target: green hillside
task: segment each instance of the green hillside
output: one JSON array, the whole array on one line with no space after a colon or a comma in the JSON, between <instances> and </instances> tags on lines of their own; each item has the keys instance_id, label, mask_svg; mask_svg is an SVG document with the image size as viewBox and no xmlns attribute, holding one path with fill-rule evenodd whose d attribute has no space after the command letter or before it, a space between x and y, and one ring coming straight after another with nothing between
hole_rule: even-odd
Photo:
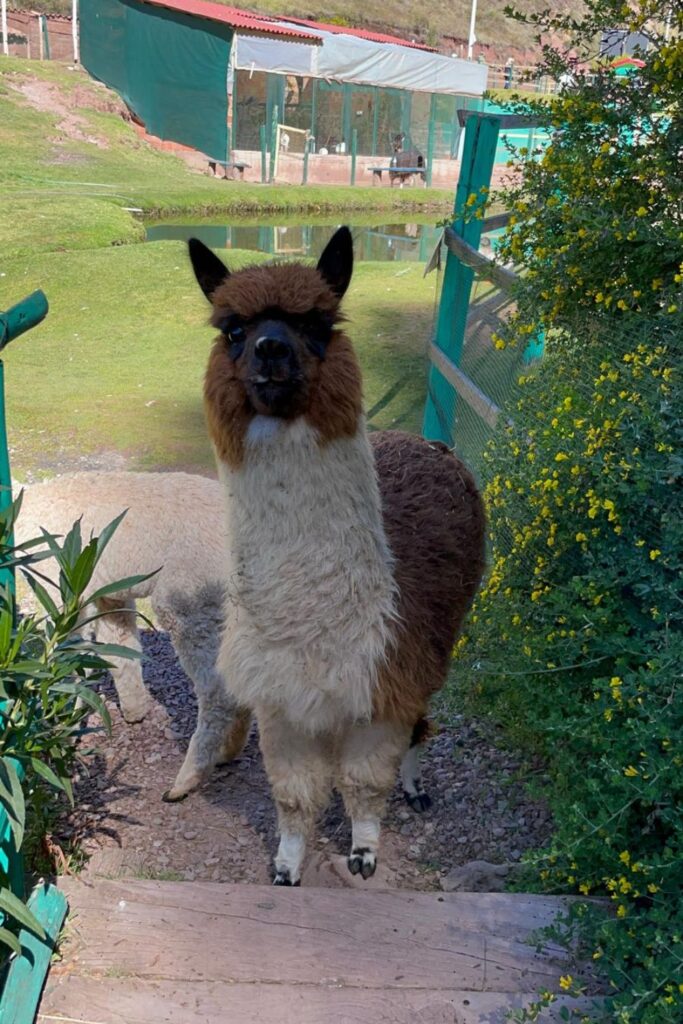
<instances>
[{"instance_id":1,"label":"green hillside","mask_svg":"<svg viewBox=\"0 0 683 1024\"><path fill-rule=\"evenodd\" d=\"M428 6L416 0L383 0L382 4L369 5L361 0L316 0L312 3L301 0L238 0L217 0L227 4L274 15L292 15L392 33L439 47L445 51L454 50L468 38L471 0L433 0ZM478 0L476 32L479 43L495 49L494 58L504 59L506 48L527 52L530 59L534 50L533 33L505 16L504 10L507 0ZM71 0L15 0L12 6L50 13L71 14ZM557 0L552 6L557 11L576 13L582 8L581 0ZM541 11L549 6L546 0L518 0L519 9L526 11Z\"/></svg>"}]
</instances>

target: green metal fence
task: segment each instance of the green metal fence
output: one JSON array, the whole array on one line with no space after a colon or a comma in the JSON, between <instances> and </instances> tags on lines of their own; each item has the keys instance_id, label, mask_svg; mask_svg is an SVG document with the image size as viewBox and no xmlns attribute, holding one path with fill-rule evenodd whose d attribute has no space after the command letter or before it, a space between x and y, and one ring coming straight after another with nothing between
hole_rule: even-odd
<instances>
[{"instance_id":1,"label":"green metal fence","mask_svg":"<svg viewBox=\"0 0 683 1024\"><path fill-rule=\"evenodd\" d=\"M463 217L469 196L481 197L490 186L502 134L530 130L529 119L522 116L470 111L460 115L466 126L461 170L455 198L453 221L444 234L446 257L434 339L429 348L428 394L423 418L423 432L426 437L441 440L457 449L477 474L482 473L481 456L513 389L521 366L543 354L543 338L535 338L524 352L516 349L496 350L493 338L511 306L511 291L516 279L515 273L494 263L490 257L479 251L483 241L495 243L495 235L508 221L507 213L483 219Z\"/></svg>"},{"instance_id":2,"label":"green metal fence","mask_svg":"<svg viewBox=\"0 0 683 1024\"><path fill-rule=\"evenodd\" d=\"M17 899L26 903L44 934L40 936L30 929L22 927L17 934L21 952L13 954L0 975L0 1024L32 1024L34 1019L56 941L66 913L67 905L65 897L54 885L40 881L27 896L22 855L17 847L7 814L0 803L0 882ZM42 321L48 312L47 299L42 291L37 291L4 313L0 311L0 351L16 338ZM6 427L4 394L4 366L0 359L0 511L7 509L12 501L10 468ZM11 594L15 588L12 569L0 568L0 592ZM2 913L2 901L0 892L0 928L9 927ZM20 783L23 777L21 764L12 761Z\"/></svg>"}]
</instances>

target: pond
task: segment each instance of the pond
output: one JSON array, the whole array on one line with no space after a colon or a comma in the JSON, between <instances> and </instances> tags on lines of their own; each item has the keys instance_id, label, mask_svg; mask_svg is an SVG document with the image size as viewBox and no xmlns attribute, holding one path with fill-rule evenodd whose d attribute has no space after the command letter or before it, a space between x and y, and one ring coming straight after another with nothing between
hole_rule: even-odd
<instances>
[{"instance_id":1,"label":"pond","mask_svg":"<svg viewBox=\"0 0 683 1024\"><path fill-rule=\"evenodd\" d=\"M313 257L321 252L339 221L296 223L288 223L286 218L273 219L262 215L257 219L233 219L231 224L208 221L184 224L167 221L147 224L146 241L173 240L185 240L195 236L212 248L229 248L259 251L278 256ZM434 226L434 217L428 224L415 219L408 223L351 223L356 259L372 261L408 261L427 262L442 230Z\"/></svg>"}]
</instances>

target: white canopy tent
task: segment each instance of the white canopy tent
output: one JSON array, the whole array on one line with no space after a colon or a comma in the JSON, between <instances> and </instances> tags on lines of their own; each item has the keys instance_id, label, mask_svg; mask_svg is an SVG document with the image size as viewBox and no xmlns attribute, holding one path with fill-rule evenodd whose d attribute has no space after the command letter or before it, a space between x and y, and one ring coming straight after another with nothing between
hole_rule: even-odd
<instances>
[{"instance_id":1,"label":"white canopy tent","mask_svg":"<svg viewBox=\"0 0 683 1024\"><path fill-rule=\"evenodd\" d=\"M317 45L236 33L232 53L233 69L303 76L341 82L402 89L414 92L435 93L454 95L481 96L486 89L487 67L481 64L399 44L386 43L311 27L306 23L305 31L320 38L322 45Z\"/></svg>"}]
</instances>

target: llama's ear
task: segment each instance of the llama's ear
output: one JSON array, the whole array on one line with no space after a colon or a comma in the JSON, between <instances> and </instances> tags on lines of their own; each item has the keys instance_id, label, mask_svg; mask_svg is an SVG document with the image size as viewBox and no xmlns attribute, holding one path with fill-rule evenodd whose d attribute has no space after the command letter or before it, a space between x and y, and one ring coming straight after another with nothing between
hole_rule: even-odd
<instances>
[{"instance_id":1,"label":"llama's ear","mask_svg":"<svg viewBox=\"0 0 683 1024\"><path fill-rule=\"evenodd\" d=\"M328 243L321 256L317 265L317 269L336 295L340 298L345 294L351 279L353 268L353 245L351 233L348 227L340 227Z\"/></svg>"},{"instance_id":2,"label":"llama's ear","mask_svg":"<svg viewBox=\"0 0 683 1024\"><path fill-rule=\"evenodd\" d=\"M215 290L229 275L229 270L217 256L209 248L196 238L190 238L188 244L190 259L197 280L206 297L210 300Z\"/></svg>"}]
</instances>

